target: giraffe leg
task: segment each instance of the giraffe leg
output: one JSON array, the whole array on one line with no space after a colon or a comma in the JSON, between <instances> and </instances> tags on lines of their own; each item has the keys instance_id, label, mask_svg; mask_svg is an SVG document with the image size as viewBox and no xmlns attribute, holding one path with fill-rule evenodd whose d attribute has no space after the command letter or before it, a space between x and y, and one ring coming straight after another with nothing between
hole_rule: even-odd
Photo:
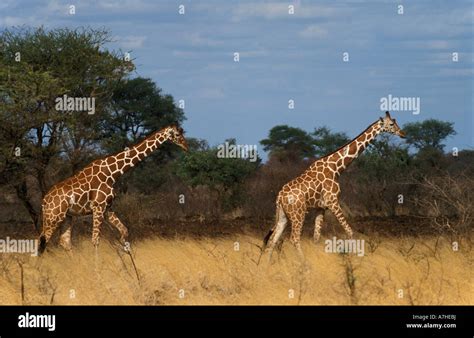
<instances>
[{"instance_id":1,"label":"giraffe leg","mask_svg":"<svg viewBox=\"0 0 474 338\"><path fill-rule=\"evenodd\" d=\"M72 249L71 239L72 223L72 219L70 216L66 216L66 220L64 222L61 226L61 229L60 244L66 251L71 251Z\"/></svg>"},{"instance_id":2,"label":"giraffe leg","mask_svg":"<svg viewBox=\"0 0 474 338\"><path fill-rule=\"evenodd\" d=\"M104 220L104 208L100 206L97 206L93 208L93 222L92 239L92 243L95 247L97 253L97 248L99 244L100 234L100 227L102 224Z\"/></svg>"},{"instance_id":3,"label":"giraffe leg","mask_svg":"<svg viewBox=\"0 0 474 338\"><path fill-rule=\"evenodd\" d=\"M55 215L52 215L44 211L43 212L43 229L39 241L40 242L39 247L39 254L42 254L45 250L47 244L51 238L54 232L64 220L66 216L66 212L61 212Z\"/></svg>"},{"instance_id":4,"label":"giraffe leg","mask_svg":"<svg viewBox=\"0 0 474 338\"><path fill-rule=\"evenodd\" d=\"M329 208L333 214L334 214L338 221L344 229L348 237L352 238L353 234L353 232L351 228L347 222L342 212L342 210L338 202L337 201L330 204Z\"/></svg>"},{"instance_id":5,"label":"giraffe leg","mask_svg":"<svg viewBox=\"0 0 474 338\"><path fill-rule=\"evenodd\" d=\"M300 241L303 224L304 220L305 212L304 212L296 214L293 218L292 216L291 220L292 226L292 230L290 238L290 242L294 245L298 253L299 257L303 260L304 260L304 255L302 250Z\"/></svg>"},{"instance_id":6,"label":"giraffe leg","mask_svg":"<svg viewBox=\"0 0 474 338\"><path fill-rule=\"evenodd\" d=\"M288 220L284 211L282 207L279 204L277 207L277 217L276 224L269 234L270 234L269 238L265 244L266 246L265 250L268 254L268 259L270 260L274 249L281 237L288 223Z\"/></svg>"},{"instance_id":7,"label":"giraffe leg","mask_svg":"<svg viewBox=\"0 0 474 338\"><path fill-rule=\"evenodd\" d=\"M315 225L313 239L315 243L319 241L321 233L321 229L324 218L324 210L320 210L322 211L318 211L318 213L315 219Z\"/></svg>"},{"instance_id":8,"label":"giraffe leg","mask_svg":"<svg viewBox=\"0 0 474 338\"><path fill-rule=\"evenodd\" d=\"M122 244L126 244L128 237L128 230L125 226L116 215L114 212L107 212L106 217L107 217L107 221L115 227L119 232L121 237L120 240Z\"/></svg>"}]
</instances>

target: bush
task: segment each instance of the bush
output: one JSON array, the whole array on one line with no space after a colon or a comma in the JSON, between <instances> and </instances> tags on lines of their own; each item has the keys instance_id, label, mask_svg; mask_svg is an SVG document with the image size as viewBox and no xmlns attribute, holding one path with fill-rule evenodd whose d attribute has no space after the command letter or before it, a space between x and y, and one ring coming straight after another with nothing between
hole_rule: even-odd
<instances>
[{"instance_id":1,"label":"bush","mask_svg":"<svg viewBox=\"0 0 474 338\"><path fill-rule=\"evenodd\" d=\"M430 219L432 224L440 231L446 230L456 232L463 232L472 226L474 218L474 179L470 176L464 175L453 176L446 172L443 176L425 177L414 183L418 189L417 193L413 199L413 203L418 207L418 215Z\"/></svg>"}]
</instances>

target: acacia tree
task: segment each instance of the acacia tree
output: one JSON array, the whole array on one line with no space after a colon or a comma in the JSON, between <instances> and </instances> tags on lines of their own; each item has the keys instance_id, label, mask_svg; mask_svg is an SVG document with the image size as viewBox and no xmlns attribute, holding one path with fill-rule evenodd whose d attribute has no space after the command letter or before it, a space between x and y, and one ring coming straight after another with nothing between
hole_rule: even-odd
<instances>
[{"instance_id":1,"label":"acacia tree","mask_svg":"<svg viewBox=\"0 0 474 338\"><path fill-rule=\"evenodd\" d=\"M264 150L269 152L270 158L276 158L280 160L287 160L294 161L301 160L308 157L312 157L315 155L315 151L313 143L314 141L310 134L300 128L292 127L285 125L279 125L274 127L270 130L268 138L261 140L260 142L263 146Z\"/></svg>"},{"instance_id":2,"label":"acacia tree","mask_svg":"<svg viewBox=\"0 0 474 338\"><path fill-rule=\"evenodd\" d=\"M176 105L172 96L162 94L162 90L150 79L138 77L139 78L127 79L119 82L115 88L109 105L110 109L110 113L103 122L103 129L106 137L103 140L102 144L105 150L112 152L123 150L124 147L137 142L145 136L152 132L172 124L180 125L185 119L183 110ZM170 149L167 148L168 154Z\"/></svg>"},{"instance_id":3,"label":"acacia tree","mask_svg":"<svg viewBox=\"0 0 474 338\"><path fill-rule=\"evenodd\" d=\"M314 140L315 150L315 155L321 157L330 154L341 146L345 144L351 140L345 133L341 132L332 132L327 126L316 128L312 134Z\"/></svg>"},{"instance_id":4,"label":"acacia tree","mask_svg":"<svg viewBox=\"0 0 474 338\"><path fill-rule=\"evenodd\" d=\"M442 121L434 119L428 119L421 122L408 123L403 126L403 129L406 134L406 143L407 143L417 149L418 151L428 149L434 149L439 151L443 151L445 146L442 142L449 137L456 134L452 122Z\"/></svg>"},{"instance_id":5,"label":"acacia tree","mask_svg":"<svg viewBox=\"0 0 474 338\"><path fill-rule=\"evenodd\" d=\"M103 47L110 40L108 32L103 30L61 28L48 31L42 28L34 29L21 28L1 31L0 39L0 177L14 187L18 196L28 210L35 224L38 225L39 211L38 201L33 199L31 190L36 185L43 195L48 188L47 175L53 161L62 157L73 163L81 162L77 157L83 156L85 149L93 149L94 143L101 137L100 122L106 114L107 102L112 98L114 85L133 70L133 64L116 53L109 51ZM65 95L72 97L95 97L95 115L89 115L85 112L66 113L55 109L56 99Z\"/></svg>"},{"instance_id":6,"label":"acacia tree","mask_svg":"<svg viewBox=\"0 0 474 338\"><path fill-rule=\"evenodd\" d=\"M327 155L346 143L351 140L346 134L341 132L332 132L329 128L324 126L315 129L313 133L308 133L300 128L290 127L286 125L279 125L274 127L270 130L268 138L260 141L265 151L269 151L270 158L276 158L280 160L285 160L296 161L316 156L321 157Z\"/></svg>"},{"instance_id":7,"label":"acacia tree","mask_svg":"<svg viewBox=\"0 0 474 338\"><path fill-rule=\"evenodd\" d=\"M418 165L428 171L433 168L443 168L446 164L444 153L445 144L443 143L447 138L456 134L454 127L452 122L442 121L434 119L428 119L420 122L408 123L402 127L406 134L406 143L416 149L417 153L415 157Z\"/></svg>"}]
</instances>

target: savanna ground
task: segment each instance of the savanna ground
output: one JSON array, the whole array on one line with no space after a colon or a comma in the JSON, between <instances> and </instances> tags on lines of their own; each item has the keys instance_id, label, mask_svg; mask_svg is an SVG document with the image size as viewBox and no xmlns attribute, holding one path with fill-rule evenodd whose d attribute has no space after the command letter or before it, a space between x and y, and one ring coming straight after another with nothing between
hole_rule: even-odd
<instances>
[{"instance_id":1,"label":"savanna ground","mask_svg":"<svg viewBox=\"0 0 474 338\"><path fill-rule=\"evenodd\" d=\"M143 228L138 234L130 225L133 258L139 275L138 279L129 256L119 246L113 231L106 226L97 256L89 238L91 225L75 227L73 255L67 254L54 240L42 258L18 254L2 254L0 262L0 304L53 304L82 305L86 304L187 305L207 304L211 305L261 304L308 305L343 304L443 305L454 304L468 305L474 303L474 293L472 279L472 237L457 237L435 234L427 223L415 225L413 220L400 218L397 223L381 219L353 221L357 239L365 239L365 255L360 257L355 254L325 253L324 239L343 238L343 233L330 217L321 240L315 245L310 236L311 224L306 224L303 247L306 257L306 264L301 264L293 247L286 238L279 253L275 252L272 264L257 266L263 230L243 220L229 221L211 224L197 221L151 226L153 232ZM23 236L16 230L16 238L32 238L34 231L22 230ZM13 227L5 226L2 237L12 234ZM453 250L453 241L458 242L458 251Z\"/></svg>"}]
</instances>

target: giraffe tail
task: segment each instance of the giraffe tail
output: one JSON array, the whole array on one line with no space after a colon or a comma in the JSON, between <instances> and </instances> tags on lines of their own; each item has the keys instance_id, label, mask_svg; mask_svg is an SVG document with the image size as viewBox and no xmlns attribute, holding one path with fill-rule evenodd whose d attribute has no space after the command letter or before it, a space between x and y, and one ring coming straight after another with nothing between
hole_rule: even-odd
<instances>
[{"instance_id":1,"label":"giraffe tail","mask_svg":"<svg viewBox=\"0 0 474 338\"><path fill-rule=\"evenodd\" d=\"M43 254L46 248L46 244L47 244L46 238L44 234L41 234L40 238L39 239L38 255L39 255Z\"/></svg>"},{"instance_id":2,"label":"giraffe tail","mask_svg":"<svg viewBox=\"0 0 474 338\"><path fill-rule=\"evenodd\" d=\"M263 244L261 248L260 247L261 251L257 262L257 266L259 265L262 257L263 256L267 246L268 242L274 231L274 227L272 227L263 240Z\"/></svg>"},{"instance_id":3,"label":"giraffe tail","mask_svg":"<svg viewBox=\"0 0 474 338\"><path fill-rule=\"evenodd\" d=\"M273 227L267 234L264 238L263 240L263 244L262 251L265 250L266 247L270 238L274 231Z\"/></svg>"},{"instance_id":4,"label":"giraffe tail","mask_svg":"<svg viewBox=\"0 0 474 338\"><path fill-rule=\"evenodd\" d=\"M260 254L259 258L257 262L257 266L259 265L262 257L267 247L269 241L274 232L277 225L279 221L279 217L281 205L279 203L277 199L277 206L276 210L275 223L274 225L269 231L266 235L263 240L263 245L262 245Z\"/></svg>"},{"instance_id":5,"label":"giraffe tail","mask_svg":"<svg viewBox=\"0 0 474 338\"><path fill-rule=\"evenodd\" d=\"M262 252L265 250L270 239L275 230L275 228L279 221L280 210L281 206L277 200L277 205L275 219L275 223L273 227L272 227L264 238L263 241Z\"/></svg>"}]
</instances>

